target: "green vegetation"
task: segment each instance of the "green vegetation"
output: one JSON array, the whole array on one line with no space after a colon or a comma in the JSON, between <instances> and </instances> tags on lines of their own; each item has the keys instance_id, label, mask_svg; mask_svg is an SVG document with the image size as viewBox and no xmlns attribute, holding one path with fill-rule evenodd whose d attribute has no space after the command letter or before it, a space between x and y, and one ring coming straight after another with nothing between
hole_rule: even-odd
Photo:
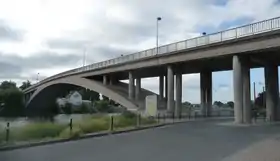
<instances>
[{"instance_id":1,"label":"green vegetation","mask_svg":"<svg viewBox=\"0 0 280 161\"><path fill-rule=\"evenodd\" d=\"M22 83L23 84L19 87L22 91L23 90L31 86L31 83L28 79L27 81Z\"/></svg>"},{"instance_id":2,"label":"green vegetation","mask_svg":"<svg viewBox=\"0 0 280 161\"><path fill-rule=\"evenodd\" d=\"M24 110L23 93L17 88L15 83L10 81L3 81L0 85L0 116L11 117L23 116L24 114Z\"/></svg>"},{"instance_id":3,"label":"green vegetation","mask_svg":"<svg viewBox=\"0 0 280 161\"><path fill-rule=\"evenodd\" d=\"M138 116L131 112L126 111L125 108L117 108L118 104L106 97L104 100L99 100L99 93L82 88L78 88L79 91L84 99L93 101L95 108L87 107L91 104L84 104L79 108L72 108L71 104L66 104L66 106L61 109L58 108L55 102L51 103L48 109L46 109L41 115L39 114L33 117L35 118L39 117L45 121L34 122L18 127L10 126L9 135L9 143L18 142L38 141L55 139L60 138L76 138L85 134L109 130L111 121L107 113L117 113L119 114L114 116L114 129L133 128L137 126L137 119L140 119L141 125L153 124L157 122L151 119L143 118L137 118ZM19 89L14 82L8 81L3 81L0 85L0 117L15 117L26 116L24 104L24 96L22 91L32 85L29 81L23 82ZM69 124L59 124L54 121L53 117L61 111L65 111L65 114L82 113L80 114L89 113L97 113L93 115L85 117L78 121L73 121L71 131ZM6 131L5 127L0 127L0 145L6 142Z\"/></svg>"},{"instance_id":4,"label":"green vegetation","mask_svg":"<svg viewBox=\"0 0 280 161\"><path fill-rule=\"evenodd\" d=\"M107 115L91 115L93 116L88 116L78 121L73 121L72 130L70 130L69 124L61 124L49 122L41 122L33 123L26 125L22 127L10 128L9 142L22 141L32 141L45 140L61 138L76 138L81 136L85 134L97 132L105 131L109 130L110 126L110 117ZM136 127L137 121L137 115L127 111L119 115L114 116L114 129L131 128ZM141 125L155 124L156 122L155 120L141 117ZM0 145L5 142L5 131L0 129Z\"/></svg>"},{"instance_id":5,"label":"green vegetation","mask_svg":"<svg viewBox=\"0 0 280 161\"><path fill-rule=\"evenodd\" d=\"M109 100L105 100L107 99L103 100L100 100L95 102L94 105L97 111L101 113L111 113L115 111L113 109L109 102Z\"/></svg>"},{"instance_id":6,"label":"green vegetation","mask_svg":"<svg viewBox=\"0 0 280 161\"><path fill-rule=\"evenodd\" d=\"M4 129L1 125L0 128L0 145L4 142L5 138L4 135L5 137L4 133L5 135L4 130Z\"/></svg>"},{"instance_id":7,"label":"green vegetation","mask_svg":"<svg viewBox=\"0 0 280 161\"><path fill-rule=\"evenodd\" d=\"M11 130L11 139L17 141L18 141L37 140L43 138L49 137L51 138L55 137L59 135L61 131L67 127L67 125L57 124L56 124L49 122L44 122L42 123L33 123L26 125L23 127L16 128L13 130Z\"/></svg>"},{"instance_id":8,"label":"green vegetation","mask_svg":"<svg viewBox=\"0 0 280 161\"><path fill-rule=\"evenodd\" d=\"M74 127L77 127L81 129L82 133L91 133L100 131L104 131L109 129L109 117L107 116L100 116L98 117L89 117L85 118L78 122L74 124Z\"/></svg>"}]
</instances>

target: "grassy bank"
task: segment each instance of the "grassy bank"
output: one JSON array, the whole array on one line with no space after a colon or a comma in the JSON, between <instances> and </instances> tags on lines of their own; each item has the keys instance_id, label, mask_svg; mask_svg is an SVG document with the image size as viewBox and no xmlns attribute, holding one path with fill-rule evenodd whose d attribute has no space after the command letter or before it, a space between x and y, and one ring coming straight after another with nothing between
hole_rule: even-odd
<instances>
[{"instance_id":1,"label":"grassy bank","mask_svg":"<svg viewBox=\"0 0 280 161\"><path fill-rule=\"evenodd\" d=\"M87 116L78 121L73 121L72 130L70 130L69 124L61 124L49 122L41 122L31 123L26 125L22 127L15 127L10 129L9 138L10 143L14 142L31 141L35 141L52 139L65 138L75 138L81 136L85 134L104 131L108 131L110 128L111 118L107 115L102 115L98 116ZM124 128L135 127L137 123L137 119L136 115L129 113L124 113L124 114L113 116L113 125L114 129L119 129ZM6 133L5 129L0 127L0 144L5 143L6 137ZM150 119L141 117L140 119L141 125L153 124L157 121Z\"/></svg>"}]
</instances>

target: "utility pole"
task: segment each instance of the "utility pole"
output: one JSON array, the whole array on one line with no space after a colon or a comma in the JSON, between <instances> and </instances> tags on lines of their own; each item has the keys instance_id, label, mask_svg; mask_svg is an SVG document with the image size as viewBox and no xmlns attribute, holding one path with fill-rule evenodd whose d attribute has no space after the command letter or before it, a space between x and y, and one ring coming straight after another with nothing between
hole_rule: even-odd
<instances>
[{"instance_id":1,"label":"utility pole","mask_svg":"<svg viewBox=\"0 0 280 161\"><path fill-rule=\"evenodd\" d=\"M263 86L263 92L262 90L263 96L263 107L265 107L265 86Z\"/></svg>"},{"instance_id":2,"label":"utility pole","mask_svg":"<svg viewBox=\"0 0 280 161\"><path fill-rule=\"evenodd\" d=\"M254 98L254 103L256 100L256 92L255 83L254 81L253 86Z\"/></svg>"}]
</instances>

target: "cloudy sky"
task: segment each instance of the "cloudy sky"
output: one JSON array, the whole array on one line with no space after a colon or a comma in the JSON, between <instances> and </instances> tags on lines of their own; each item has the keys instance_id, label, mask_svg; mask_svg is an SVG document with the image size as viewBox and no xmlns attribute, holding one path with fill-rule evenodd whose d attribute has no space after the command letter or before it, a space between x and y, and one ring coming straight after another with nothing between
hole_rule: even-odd
<instances>
[{"instance_id":1,"label":"cloudy sky","mask_svg":"<svg viewBox=\"0 0 280 161\"><path fill-rule=\"evenodd\" d=\"M37 76L41 79L66 70L77 67L82 66L83 62L83 52L86 51L86 63L88 64L131 53L155 46L156 17L163 17L159 27L160 39L160 44L165 44L197 36L204 32L210 33L248 23L274 17L280 16L280 3L276 0L164 0L51 0L0 0L0 81L7 80L11 80L15 81L19 84L26 79L36 82ZM233 99L232 86L232 71L223 72L213 73L213 96L215 100L227 101ZM183 83L183 100L187 100L195 103L199 102L200 97L199 90L199 74L185 75ZM260 91L264 82L263 77L263 69L255 69L251 71L251 82L257 82L257 90ZM158 91L158 83L157 78L143 79L143 86L156 92Z\"/></svg>"}]
</instances>

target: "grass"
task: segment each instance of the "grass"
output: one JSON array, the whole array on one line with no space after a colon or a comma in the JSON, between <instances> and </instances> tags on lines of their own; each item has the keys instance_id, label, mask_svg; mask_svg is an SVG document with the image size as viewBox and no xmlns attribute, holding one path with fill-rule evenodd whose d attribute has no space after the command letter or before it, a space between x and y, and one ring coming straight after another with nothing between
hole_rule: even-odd
<instances>
[{"instance_id":1,"label":"grass","mask_svg":"<svg viewBox=\"0 0 280 161\"><path fill-rule=\"evenodd\" d=\"M92 116L87 116L79 121L73 121L72 131L70 131L69 125L64 124L60 124L49 122L40 122L28 124L22 127L12 128L10 130L10 138L9 142L28 141L49 140L61 138L76 138L81 136L85 134L104 131L108 131L110 127L110 117L107 115L96 115ZM126 113L121 115L114 116L114 129L125 129L131 127L136 127L137 119L136 115ZM141 125L155 124L157 122L151 119L145 118L141 118ZM0 145L5 142L5 129L0 127Z\"/></svg>"},{"instance_id":2,"label":"grass","mask_svg":"<svg viewBox=\"0 0 280 161\"><path fill-rule=\"evenodd\" d=\"M5 140L5 132L3 127L1 125L0 128L0 146L2 142L3 143Z\"/></svg>"},{"instance_id":3,"label":"grass","mask_svg":"<svg viewBox=\"0 0 280 161\"><path fill-rule=\"evenodd\" d=\"M17 141L21 141L36 140L49 137L52 138L53 138L59 135L67 126L68 125L57 124L49 122L45 122L41 123L33 123L26 125L23 127L16 128L14 129L15 130L11 129L11 139Z\"/></svg>"},{"instance_id":4,"label":"grass","mask_svg":"<svg viewBox=\"0 0 280 161\"><path fill-rule=\"evenodd\" d=\"M78 126L84 134L85 133L91 133L95 132L104 131L109 129L109 118L108 116L104 116L102 117L98 117L88 118L84 119L79 122L75 123L74 127L75 126Z\"/></svg>"}]
</instances>

